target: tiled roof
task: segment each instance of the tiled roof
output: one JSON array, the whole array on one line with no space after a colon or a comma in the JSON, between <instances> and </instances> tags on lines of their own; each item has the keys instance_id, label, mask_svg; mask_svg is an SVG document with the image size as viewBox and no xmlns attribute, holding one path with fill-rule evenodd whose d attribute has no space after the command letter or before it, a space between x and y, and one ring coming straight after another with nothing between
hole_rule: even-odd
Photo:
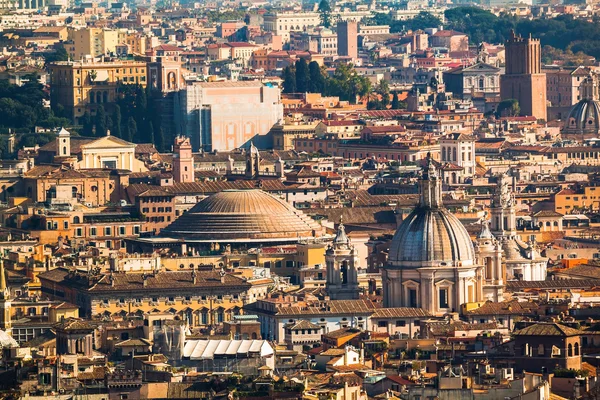
<instances>
[{"instance_id":1,"label":"tiled roof","mask_svg":"<svg viewBox=\"0 0 600 400\"><path fill-rule=\"evenodd\" d=\"M508 281L506 284L506 291L511 292L520 291L528 289L559 289L580 288L591 289L596 287L600 287L600 279L555 279L557 280L534 281Z\"/></svg>"},{"instance_id":2,"label":"tiled roof","mask_svg":"<svg viewBox=\"0 0 600 400\"><path fill-rule=\"evenodd\" d=\"M557 212L550 210L542 210L532 215L535 217L561 217L564 215Z\"/></svg>"},{"instance_id":3,"label":"tiled roof","mask_svg":"<svg viewBox=\"0 0 600 400\"><path fill-rule=\"evenodd\" d=\"M229 274L224 275L224 283L221 282L221 277L217 271L196 271L196 284L192 277L192 271L164 271L153 275L138 273L117 273L110 275L103 275L96 281L88 281L86 277L81 275L70 275L68 270L64 268L58 268L38 275L40 279L71 286L77 285L90 292L102 292L139 290L148 291L163 289L179 290L183 289L215 287L248 287L252 286L239 277ZM144 275L147 279L144 286Z\"/></svg>"},{"instance_id":4,"label":"tiled roof","mask_svg":"<svg viewBox=\"0 0 600 400\"><path fill-rule=\"evenodd\" d=\"M498 330L498 324L494 322L488 323L468 323L461 321L453 321L449 323L445 321L441 322L436 322L428 324L429 329L432 334L437 336L448 335L453 335L457 331L479 331Z\"/></svg>"},{"instance_id":5,"label":"tiled roof","mask_svg":"<svg viewBox=\"0 0 600 400\"><path fill-rule=\"evenodd\" d=\"M82 319L74 318L70 318L65 320L54 325L55 328L59 330L93 330L95 327L87 321Z\"/></svg>"},{"instance_id":6,"label":"tiled roof","mask_svg":"<svg viewBox=\"0 0 600 400\"><path fill-rule=\"evenodd\" d=\"M138 154L151 154L158 153L157 149L155 148L154 144L147 144L143 143L141 144L137 144L135 148L135 153Z\"/></svg>"},{"instance_id":7,"label":"tiled roof","mask_svg":"<svg viewBox=\"0 0 600 400\"><path fill-rule=\"evenodd\" d=\"M567 269L559 269L554 272L562 275L566 275L581 278L596 279L600 279L600 266L596 265L583 264L577 265Z\"/></svg>"},{"instance_id":8,"label":"tiled roof","mask_svg":"<svg viewBox=\"0 0 600 400\"><path fill-rule=\"evenodd\" d=\"M96 138L82 137L72 136L70 139L70 150L71 154L77 154L81 153L81 146L92 142L98 139ZM44 151L57 153L57 149L56 140L52 140L38 149L40 152L44 152Z\"/></svg>"},{"instance_id":9,"label":"tiled roof","mask_svg":"<svg viewBox=\"0 0 600 400\"><path fill-rule=\"evenodd\" d=\"M355 313L360 314L370 314L376 308L375 304L368 300L331 300L322 306L315 305L303 306L293 306L281 307L277 309L277 315L295 316L304 315L328 315L351 314Z\"/></svg>"},{"instance_id":10,"label":"tiled roof","mask_svg":"<svg viewBox=\"0 0 600 400\"><path fill-rule=\"evenodd\" d=\"M376 309L370 318L405 318L424 317L428 317L432 315L429 312L421 308L399 307L394 308L382 308Z\"/></svg>"},{"instance_id":11,"label":"tiled roof","mask_svg":"<svg viewBox=\"0 0 600 400\"><path fill-rule=\"evenodd\" d=\"M285 326L288 329L296 330L299 329L321 329L321 326L314 324L309 321L305 320L301 320L301 321L294 323L290 323Z\"/></svg>"},{"instance_id":12,"label":"tiled roof","mask_svg":"<svg viewBox=\"0 0 600 400\"><path fill-rule=\"evenodd\" d=\"M539 309L539 305L534 302L520 302L516 300L510 300L512 301L496 302L488 301L478 308L464 312L466 316L473 315L517 315L534 314Z\"/></svg>"},{"instance_id":13,"label":"tiled roof","mask_svg":"<svg viewBox=\"0 0 600 400\"><path fill-rule=\"evenodd\" d=\"M573 336L580 335L582 332L576 329L563 325L556 323L535 323L522 329L515 331L514 334L516 336Z\"/></svg>"}]
</instances>

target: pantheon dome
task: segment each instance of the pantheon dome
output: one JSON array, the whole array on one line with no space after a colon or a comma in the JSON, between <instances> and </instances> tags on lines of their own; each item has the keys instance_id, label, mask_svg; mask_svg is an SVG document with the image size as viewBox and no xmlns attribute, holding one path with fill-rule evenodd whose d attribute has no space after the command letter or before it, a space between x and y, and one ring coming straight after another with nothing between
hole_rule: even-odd
<instances>
[{"instance_id":1,"label":"pantheon dome","mask_svg":"<svg viewBox=\"0 0 600 400\"><path fill-rule=\"evenodd\" d=\"M321 225L285 201L258 189L250 190L227 190L213 195L201 201L171 224L162 230L160 237L185 239L187 241L226 242L291 242L310 237L321 236L323 231Z\"/></svg>"},{"instance_id":2,"label":"pantheon dome","mask_svg":"<svg viewBox=\"0 0 600 400\"><path fill-rule=\"evenodd\" d=\"M565 121L565 123L561 133L567 137L570 135L575 135L576 139L598 137L600 133L600 102L589 99L583 99L574 105Z\"/></svg>"}]
</instances>

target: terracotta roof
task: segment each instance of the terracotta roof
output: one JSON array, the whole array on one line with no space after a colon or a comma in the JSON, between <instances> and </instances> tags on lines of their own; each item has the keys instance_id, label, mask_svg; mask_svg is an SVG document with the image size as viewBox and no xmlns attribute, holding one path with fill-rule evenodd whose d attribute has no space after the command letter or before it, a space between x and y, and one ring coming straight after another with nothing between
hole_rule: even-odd
<instances>
[{"instance_id":1,"label":"terracotta roof","mask_svg":"<svg viewBox=\"0 0 600 400\"><path fill-rule=\"evenodd\" d=\"M321 353L318 355L327 356L338 357L338 356L346 354L345 353L345 349L331 348Z\"/></svg>"},{"instance_id":2,"label":"terracotta roof","mask_svg":"<svg viewBox=\"0 0 600 400\"><path fill-rule=\"evenodd\" d=\"M141 144L137 144L135 148L135 153L138 154L153 154L158 153L157 149L155 148L154 144L143 143Z\"/></svg>"},{"instance_id":3,"label":"terracotta roof","mask_svg":"<svg viewBox=\"0 0 600 400\"><path fill-rule=\"evenodd\" d=\"M88 280L85 274L70 274L66 268L59 268L39 274L40 279L58 283L68 286L79 286L89 292L132 291L130 290L151 291L161 289L174 290L215 287L248 287L252 286L239 277L229 274L224 275L224 283L221 282L221 278L218 271L196 271L196 284L192 277L192 271L163 271L153 275L138 273L117 273L110 275L102 275L96 280ZM146 285L144 285L144 275L146 279Z\"/></svg>"},{"instance_id":4,"label":"terracotta roof","mask_svg":"<svg viewBox=\"0 0 600 400\"><path fill-rule=\"evenodd\" d=\"M574 336L582 334L582 332L576 329L563 325L556 323L535 323L522 329L518 330L513 333L516 336Z\"/></svg>"},{"instance_id":5,"label":"terracotta roof","mask_svg":"<svg viewBox=\"0 0 600 400\"><path fill-rule=\"evenodd\" d=\"M508 281L506 284L506 292L513 292L531 289L561 289L578 288L591 289L596 287L600 287L600 279L554 279L556 280L534 281Z\"/></svg>"},{"instance_id":6,"label":"terracotta roof","mask_svg":"<svg viewBox=\"0 0 600 400\"><path fill-rule=\"evenodd\" d=\"M399 307L394 308L382 308L376 309L370 318L407 318L428 317L432 315L429 312L421 308Z\"/></svg>"},{"instance_id":7,"label":"terracotta roof","mask_svg":"<svg viewBox=\"0 0 600 400\"><path fill-rule=\"evenodd\" d=\"M510 300L512 301L496 302L488 301L478 308L464 312L465 316L476 315L518 315L535 314L539 307L538 303L532 302L520 302L516 300Z\"/></svg>"},{"instance_id":8,"label":"terracotta roof","mask_svg":"<svg viewBox=\"0 0 600 400\"><path fill-rule=\"evenodd\" d=\"M302 320L295 323L289 323L284 326L288 329L296 330L299 329L316 329L320 330L321 326L314 324L309 321L305 320Z\"/></svg>"},{"instance_id":9,"label":"terracotta roof","mask_svg":"<svg viewBox=\"0 0 600 400\"><path fill-rule=\"evenodd\" d=\"M592 279L600 279L600 266L596 265L585 264L581 264L568 268L555 270L555 273L574 277Z\"/></svg>"},{"instance_id":10,"label":"terracotta roof","mask_svg":"<svg viewBox=\"0 0 600 400\"><path fill-rule=\"evenodd\" d=\"M71 136L70 141L70 150L71 154L77 154L81 153L81 146L93 142L99 138L93 138L77 136ZM52 140L40 148L38 151L43 152L48 151L46 152L50 152L57 153L57 147L56 140Z\"/></svg>"},{"instance_id":11,"label":"terracotta roof","mask_svg":"<svg viewBox=\"0 0 600 400\"><path fill-rule=\"evenodd\" d=\"M95 327L87 321L82 319L74 318L69 318L54 325L57 330L93 330Z\"/></svg>"},{"instance_id":12,"label":"terracotta roof","mask_svg":"<svg viewBox=\"0 0 600 400\"><path fill-rule=\"evenodd\" d=\"M82 372L78 373L77 378L77 380L81 381L84 380L103 380L108 372L108 368L106 367L93 367L92 371L90 372Z\"/></svg>"},{"instance_id":13,"label":"terracotta roof","mask_svg":"<svg viewBox=\"0 0 600 400\"><path fill-rule=\"evenodd\" d=\"M550 210L542 210L532 215L535 217L561 217L564 215L557 212Z\"/></svg>"}]
</instances>

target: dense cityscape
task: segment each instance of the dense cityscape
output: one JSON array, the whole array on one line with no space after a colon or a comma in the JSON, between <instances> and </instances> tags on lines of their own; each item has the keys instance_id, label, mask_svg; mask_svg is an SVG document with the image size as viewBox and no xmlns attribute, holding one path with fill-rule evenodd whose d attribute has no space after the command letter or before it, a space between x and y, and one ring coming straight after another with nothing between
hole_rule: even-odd
<instances>
[{"instance_id":1,"label":"dense cityscape","mask_svg":"<svg viewBox=\"0 0 600 400\"><path fill-rule=\"evenodd\" d=\"M600 400L600 4L590 1L493 0L467 1L411 0L370 1L158 0L0 0L0 399L401 400Z\"/></svg>"}]
</instances>

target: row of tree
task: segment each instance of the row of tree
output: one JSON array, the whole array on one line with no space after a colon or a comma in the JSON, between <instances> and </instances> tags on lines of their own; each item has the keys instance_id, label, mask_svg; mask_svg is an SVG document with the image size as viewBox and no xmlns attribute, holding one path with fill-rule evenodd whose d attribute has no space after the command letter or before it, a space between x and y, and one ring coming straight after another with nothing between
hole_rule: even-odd
<instances>
[{"instance_id":1,"label":"row of tree","mask_svg":"<svg viewBox=\"0 0 600 400\"><path fill-rule=\"evenodd\" d=\"M393 20L391 14L379 13L363 22L368 24L377 25L385 24L390 26L391 32L398 32L430 28L437 28L443 24L444 28L466 33L472 43L504 43L510 36L511 29L525 37L530 35L541 39L541 45L574 53L583 53L600 59L600 17L594 16L592 20L578 19L569 14L560 15L556 17L547 19L526 19L507 14L497 16L489 11L476 7L457 7L446 10L444 14L444 23L438 18L427 12L422 12L413 18L405 21L399 21Z\"/></svg>"},{"instance_id":2,"label":"row of tree","mask_svg":"<svg viewBox=\"0 0 600 400\"><path fill-rule=\"evenodd\" d=\"M154 98L155 94L150 90L137 85L121 85L118 90L117 104L111 105L106 110L103 105L99 105L94 116L86 112L82 119L82 135L101 137L106 135L108 130L115 136L134 143L153 143L159 151L164 151L166 144L160 120L160 111Z\"/></svg>"},{"instance_id":3,"label":"row of tree","mask_svg":"<svg viewBox=\"0 0 600 400\"><path fill-rule=\"evenodd\" d=\"M359 75L355 70L351 64L340 64L331 76L314 61L307 63L306 60L301 58L293 65L285 68L282 75L283 81L283 93L321 93L326 96L337 96L343 101L348 101L352 103L356 103L358 99L363 98L371 92L371 85L369 80L364 76Z\"/></svg>"}]
</instances>

